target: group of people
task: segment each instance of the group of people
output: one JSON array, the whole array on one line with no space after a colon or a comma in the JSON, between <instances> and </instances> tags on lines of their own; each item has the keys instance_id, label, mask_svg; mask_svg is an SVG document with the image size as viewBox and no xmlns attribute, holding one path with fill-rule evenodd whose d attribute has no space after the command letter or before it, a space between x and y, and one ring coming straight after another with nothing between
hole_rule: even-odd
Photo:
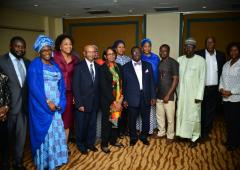
<instances>
[{"instance_id":1,"label":"group of people","mask_svg":"<svg viewBox=\"0 0 240 170\"><path fill-rule=\"evenodd\" d=\"M69 35L62 34L57 37L54 46L54 41L46 35L39 35L34 43L33 48L39 55L31 62L24 57L26 50L26 44L24 38L17 36L12 38L10 42L10 51L0 58L0 125L1 139L2 169L9 169L8 155L9 155L8 147L13 145L13 169L21 170L25 169L22 162L27 130L27 121L30 134L32 156L37 169L41 170L48 169L53 169L67 163L70 152L68 145L69 133L71 129L75 128L76 142L77 147L82 154L86 154L90 151L95 152L99 150L95 147L97 123L97 114L101 111L101 150L106 153L110 152L109 145L120 148L125 146L118 139L125 135L130 135L130 146L134 146L139 139L145 146L150 144L148 138L152 133L155 138L161 138L166 136L168 145L173 142L176 136L179 140L189 138L191 148L196 147L199 141L204 142L210 138L214 118L220 110L222 102L226 123L227 139L223 144L230 150L235 150L240 144L240 125L238 121L240 117L240 48L238 43L231 43L227 48L227 53L230 58L227 62L224 54L215 49L216 39L211 36L206 38L205 44L206 48L196 52L196 40L189 38L185 41L184 54L176 59L170 58L170 47L166 44L161 45L159 49L159 56L151 52L152 43L150 39L143 39L140 47L136 46L131 48L131 57L125 56L125 43L121 40L115 41L111 47L106 48L101 59L99 58L98 47L92 44L84 46L83 55L84 59L80 60L73 52L73 39Z\"/></svg>"}]
</instances>

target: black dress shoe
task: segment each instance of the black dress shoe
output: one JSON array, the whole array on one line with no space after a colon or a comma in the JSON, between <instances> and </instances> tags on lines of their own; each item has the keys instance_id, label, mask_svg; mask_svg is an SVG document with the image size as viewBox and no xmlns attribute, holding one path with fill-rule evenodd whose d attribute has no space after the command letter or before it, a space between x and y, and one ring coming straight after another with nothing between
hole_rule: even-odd
<instances>
[{"instance_id":1,"label":"black dress shoe","mask_svg":"<svg viewBox=\"0 0 240 170\"><path fill-rule=\"evenodd\" d=\"M237 149L237 147L229 145L227 146L226 146L228 151L233 151Z\"/></svg>"},{"instance_id":2,"label":"black dress shoe","mask_svg":"<svg viewBox=\"0 0 240 170\"><path fill-rule=\"evenodd\" d=\"M99 150L94 146L90 147L88 149L94 152L97 152Z\"/></svg>"},{"instance_id":3,"label":"black dress shoe","mask_svg":"<svg viewBox=\"0 0 240 170\"><path fill-rule=\"evenodd\" d=\"M9 166L6 162L6 165L4 162L0 168L2 170L10 170Z\"/></svg>"},{"instance_id":4,"label":"black dress shoe","mask_svg":"<svg viewBox=\"0 0 240 170\"><path fill-rule=\"evenodd\" d=\"M26 170L26 168L21 164L16 164L18 165L14 165L13 168L15 170Z\"/></svg>"},{"instance_id":5,"label":"black dress shoe","mask_svg":"<svg viewBox=\"0 0 240 170\"><path fill-rule=\"evenodd\" d=\"M102 147L101 145L101 150L105 153L110 153L110 149L107 147Z\"/></svg>"},{"instance_id":6,"label":"black dress shoe","mask_svg":"<svg viewBox=\"0 0 240 170\"><path fill-rule=\"evenodd\" d=\"M69 142L74 143L76 143L76 138L74 137L69 137Z\"/></svg>"},{"instance_id":7,"label":"black dress shoe","mask_svg":"<svg viewBox=\"0 0 240 170\"><path fill-rule=\"evenodd\" d=\"M120 139L124 139L124 135L121 133L119 136Z\"/></svg>"},{"instance_id":8,"label":"black dress shoe","mask_svg":"<svg viewBox=\"0 0 240 170\"><path fill-rule=\"evenodd\" d=\"M121 143L117 142L114 144L110 144L113 146L120 148L124 147L125 146Z\"/></svg>"},{"instance_id":9,"label":"black dress shoe","mask_svg":"<svg viewBox=\"0 0 240 170\"><path fill-rule=\"evenodd\" d=\"M137 142L137 140L131 140L130 142L130 146L134 146Z\"/></svg>"},{"instance_id":10,"label":"black dress shoe","mask_svg":"<svg viewBox=\"0 0 240 170\"><path fill-rule=\"evenodd\" d=\"M206 137L201 137L199 140L200 143L202 144L206 142L211 140L212 139L208 136L204 136Z\"/></svg>"},{"instance_id":11,"label":"black dress shoe","mask_svg":"<svg viewBox=\"0 0 240 170\"><path fill-rule=\"evenodd\" d=\"M78 148L78 150L82 153L80 154L87 155L88 153L87 149L82 149Z\"/></svg>"},{"instance_id":12,"label":"black dress shoe","mask_svg":"<svg viewBox=\"0 0 240 170\"><path fill-rule=\"evenodd\" d=\"M197 146L197 142L191 142L189 146L191 148L193 148Z\"/></svg>"},{"instance_id":13,"label":"black dress shoe","mask_svg":"<svg viewBox=\"0 0 240 170\"><path fill-rule=\"evenodd\" d=\"M150 145L149 141L146 139L145 140L141 140L144 145Z\"/></svg>"},{"instance_id":14,"label":"black dress shoe","mask_svg":"<svg viewBox=\"0 0 240 170\"><path fill-rule=\"evenodd\" d=\"M68 154L69 155L71 155L71 151L69 147L70 146L67 146Z\"/></svg>"}]
</instances>

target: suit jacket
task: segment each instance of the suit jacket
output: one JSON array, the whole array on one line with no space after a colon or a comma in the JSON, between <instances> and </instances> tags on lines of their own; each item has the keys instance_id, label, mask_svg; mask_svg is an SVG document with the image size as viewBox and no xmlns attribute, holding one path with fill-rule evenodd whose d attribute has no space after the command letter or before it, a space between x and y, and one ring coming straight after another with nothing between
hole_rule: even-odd
<instances>
[{"instance_id":1,"label":"suit jacket","mask_svg":"<svg viewBox=\"0 0 240 170\"><path fill-rule=\"evenodd\" d=\"M225 64L226 60L225 54L221 52L216 50L216 57L218 69L218 83L219 85L219 80L222 73L222 69L224 64ZM197 53L195 54L199 55L205 59L206 57L205 49L203 49L195 52Z\"/></svg>"},{"instance_id":2,"label":"suit jacket","mask_svg":"<svg viewBox=\"0 0 240 170\"><path fill-rule=\"evenodd\" d=\"M110 110L110 106L115 100L115 96L114 98L112 91L113 93L113 87L112 83L113 79L111 72L109 70L108 66L105 64L103 64L100 68L100 91L101 95L100 99L101 107L102 111L104 111L106 112ZM121 65L117 64L118 68L119 68L118 73L120 77L120 81L121 79Z\"/></svg>"},{"instance_id":3,"label":"suit jacket","mask_svg":"<svg viewBox=\"0 0 240 170\"><path fill-rule=\"evenodd\" d=\"M11 96L11 101L9 114L14 115L18 114L23 111L25 113L29 112L28 111L27 102L28 104L28 90L26 80L28 78L26 78L22 88L19 81L13 64L9 55L9 53L8 53L1 57L0 58L0 67L7 76L9 77L8 86L10 90ZM30 60L23 58L23 59L26 69L27 70L30 63Z\"/></svg>"},{"instance_id":4,"label":"suit jacket","mask_svg":"<svg viewBox=\"0 0 240 170\"><path fill-rule=\"evenodd\" d=\"M140 103L141 92L140 91L140 87L132 62L129 62L123 66L123 89L124 101L127 101L129 106L132 107L139 107ZM142 61L142 81L143 87L144 99L146 106L150 106L151 102L151 99L155 99L156 98L156 94L153 76L152 66L148 62Z\"/></svg>"},{"instance_id":5,"label":"suit jacket","mask_svg":"<svg viewBox=\"0 0 240 170\"><path fill-rule=\"evenodd\" d=\"M85 59L84 59L77 64L74 69L72 84L72 89L75 102L75 106L77 110L80 107L84 107L86 113L87 112L97 111L99 104L99 67L100 66L95 63L94 62L95 70L95 79L93 83L92 79L91 74L88 67L86 62Z\"/></svg>"}]
</instances>

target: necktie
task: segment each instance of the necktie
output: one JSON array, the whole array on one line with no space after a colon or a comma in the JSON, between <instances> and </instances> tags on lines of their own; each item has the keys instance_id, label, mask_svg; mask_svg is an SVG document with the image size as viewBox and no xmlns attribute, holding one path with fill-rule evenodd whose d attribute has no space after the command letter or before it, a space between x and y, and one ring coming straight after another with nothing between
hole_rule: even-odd
<instances>
[{"instance_id":1,"label":"necktie","mask_svg":"<svg viewBox=\"0 0 240 170\"><path fill-rule=\"evenodd\" d=\"M21 80L22 86L23 86L25 79L25 72L23 67L20 61L20 60L17 59L16 62L17 60L17 65Z\"/></svg>"},{"instance_id":2,"label":"necktie","mask_svg":"<svg viewBox=\"0 0 240 170\"><path fill-rule=\"evenodd\" d=\"M141 65L141 61L137 62L136 63L135 61L134 66Z\"/></svg>"},{"instance_id":3,"label":"necktie","mask_svg":"<svg viewBox=\"0 0 240 170\"><path fill-rule=\"evenodd\" d=\"M93 82L95 80L93 68L93 64L90 64L90 72Z\"/></svg>"}]
</instances>

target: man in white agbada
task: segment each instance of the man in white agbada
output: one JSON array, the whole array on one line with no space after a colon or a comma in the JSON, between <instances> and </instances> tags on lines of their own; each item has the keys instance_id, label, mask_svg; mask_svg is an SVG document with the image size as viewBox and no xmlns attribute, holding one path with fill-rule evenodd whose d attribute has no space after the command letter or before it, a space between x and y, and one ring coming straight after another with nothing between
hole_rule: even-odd
<instances>
[{"instance_id":1,"label":"man in white agbada","mask_svg":"<svg viewBox=\"0 0 240 170\"><path fill-rule=\"evenodd\" d=\"M179 75L178 96L177 115L176 128L176 136L183 138L191 139L190 147L192 148L198 145L196 142L200 135L201 129L200 125L201 117L201 102L203 99L204 90L205 82L205 66L206 64L203 58L199 56L194 54L196 46L196 41L192 38L190 38L185 41L185 55L178 57L179 67Z\"/></svg>"}]
</instances>

